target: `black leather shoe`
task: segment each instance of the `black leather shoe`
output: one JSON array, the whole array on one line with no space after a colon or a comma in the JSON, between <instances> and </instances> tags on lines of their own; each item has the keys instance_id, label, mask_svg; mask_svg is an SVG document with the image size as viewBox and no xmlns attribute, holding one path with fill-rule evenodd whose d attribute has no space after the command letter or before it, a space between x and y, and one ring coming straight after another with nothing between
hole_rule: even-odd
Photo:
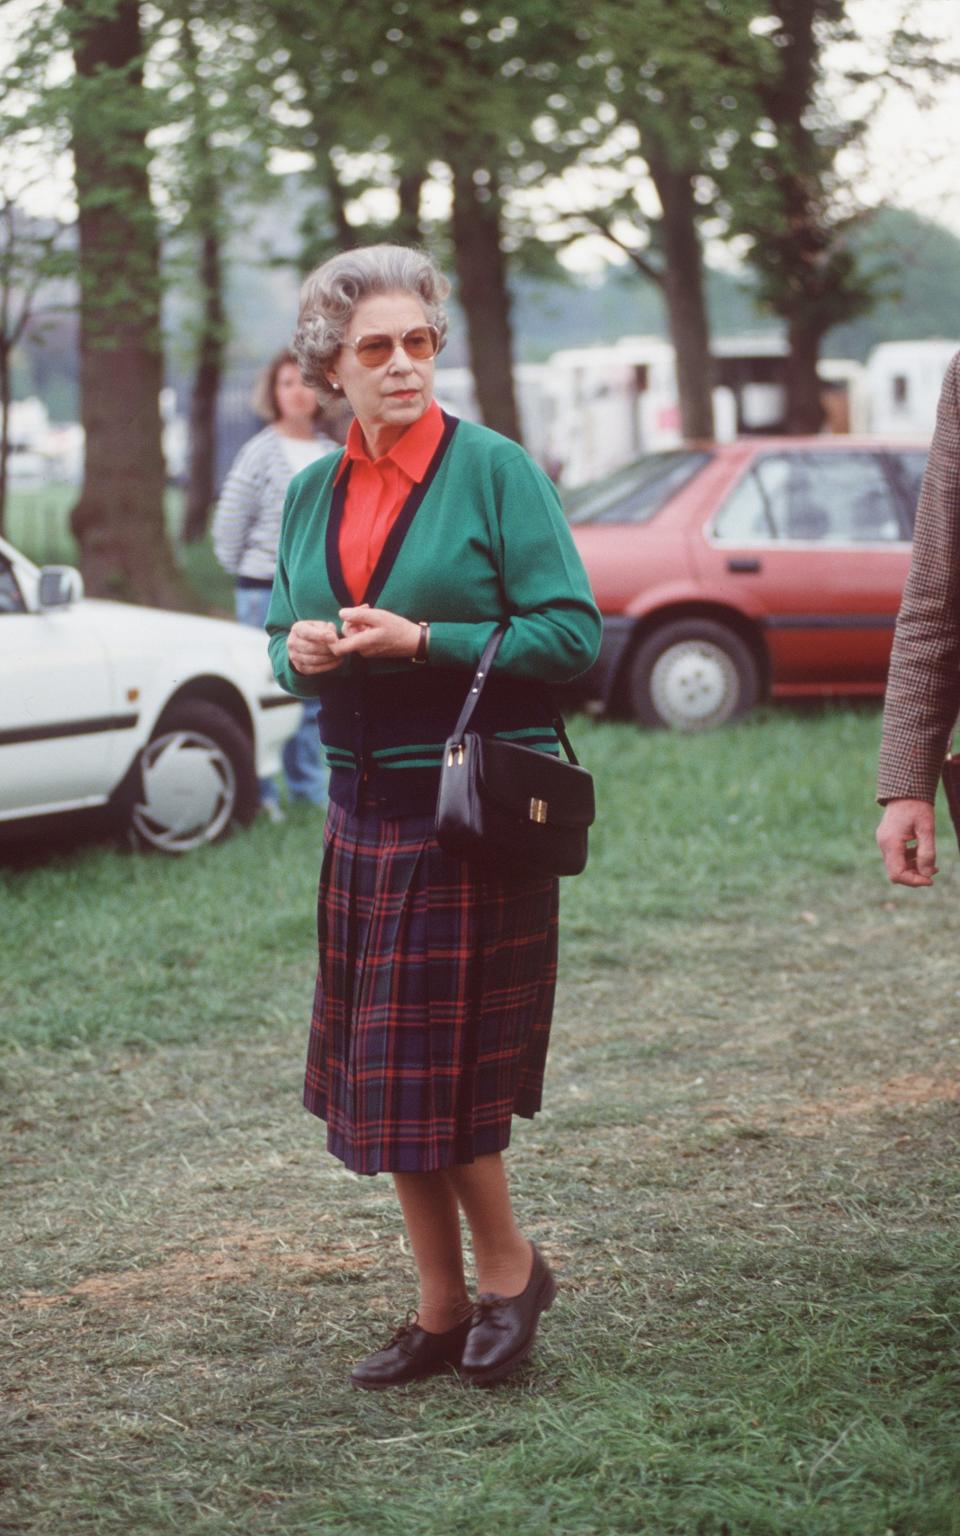
<instances>
[{"instance_id":1,"label":"black leather shoe","mask_svg":"<svg viewBox=\"0 0 960 1536\"><path fill-rule=\"evenodd\" d=\"M419 1327L415 1312L396 1333L386 1346L358 1363L351 1372L350 1384L363 1389L379 1390L397 1386L429 1376L449 1365L459 1366L472 1319L469 1315L452 1329L441 1334L430 1333Z\"/></svg>"},{"instance_id":2,"label":"black leather shoe","mask_svg":"<svg viewBox=\"0 0 960 1536\"><path fill-rule=\"evenodd\" d=\"M553 1275L536 1246L531 1244L533 1259L530 1278L523 1292L512 1298L488 1293L479 1297L474 1307L473 1322L463 1352L461 1369L465 1380L476 1386L489 1386L501 1380L514 1371L531 1354L540 1314L551 1306L556 1294L556 1283Z\"/></svg>"}]
</instances>

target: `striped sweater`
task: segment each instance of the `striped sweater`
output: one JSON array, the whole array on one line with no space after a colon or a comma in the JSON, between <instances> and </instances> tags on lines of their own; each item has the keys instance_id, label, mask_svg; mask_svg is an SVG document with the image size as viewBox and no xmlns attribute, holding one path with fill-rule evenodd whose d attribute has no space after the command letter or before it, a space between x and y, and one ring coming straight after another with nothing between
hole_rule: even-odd
<instances>
[{"instance_id":1,"label":"striped sweater","mask_svg":"<svg viewBox=\"0 0 960 1536\"><path fill-rule=\"evenodd\" d=\"M221 567L237 577L269 582L273 579L284 499L293 472L280 435L273 426L267 426L242 445L224 482L215 513L212 531L215 554ZM317 437L318 447L333 451L337 446L331 439Z\"/></svg>"},{"instance_id":2,"label":"striped sweater","mask_svg":"<svg viewBox=\"0 0 960 1536\"><path fill-rule=\"evenodd\" d=\"M267 628L273 671L283 687L296 696L322 698L321 733L331 769L330 798L352 810L364 783L388 815L429 810L435 801L443 743L452 730L483 647L498 622L506 623L506 635L473 723L478 730L556 751L549 683L567 681L590 667L600 645L601 620L552 484L520 446L486 429L445 415L445 433L422 483L414 486L393 527L362 601L431 623L429 662L422 667L405 660L352 658L333 672L308 677L295 672L287 655L286 636L300 617L337 621L339 608L353 604L340 566L339 541L348 475L336 479L343 454L332 454L293 478L287 498Z\"/></svg>"}]
</instances>

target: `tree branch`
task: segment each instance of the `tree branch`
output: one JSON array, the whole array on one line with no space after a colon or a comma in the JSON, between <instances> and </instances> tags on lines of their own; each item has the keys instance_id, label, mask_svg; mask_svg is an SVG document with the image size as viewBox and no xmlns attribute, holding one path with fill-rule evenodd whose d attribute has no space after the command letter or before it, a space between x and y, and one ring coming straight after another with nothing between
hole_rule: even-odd
<instances>
[{"instance_id":1,"label":"tree branch","mask_svg":"<svg viewBox=\"0 0 960 1536\"><path fill-rule=\"evenodd\" d=\"M587 213L583 215L597 231L625 254L643 275L662 288L665 281L665 274L651 263L640 250L629 245L618 237L597 213Z\"/></svg>"}]
</instances>

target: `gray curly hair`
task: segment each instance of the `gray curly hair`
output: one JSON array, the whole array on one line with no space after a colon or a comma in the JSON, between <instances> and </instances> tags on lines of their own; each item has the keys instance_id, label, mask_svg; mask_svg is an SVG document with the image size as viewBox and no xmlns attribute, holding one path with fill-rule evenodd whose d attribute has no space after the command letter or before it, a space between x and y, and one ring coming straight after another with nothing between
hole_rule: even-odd
<instances>
[{"instance_id":1,"label":"gray curly hair","mask_svg":"<svg viewBox=\"0 0 960 1536\"><path fill-rule=\"evenodd\" d=\"M426 252L403 246L383 243L341 253L314 270L301 285L298 325L292 345L304 382L313 387L320 398L336 398L326 376L343 343L349 323L357 304L370 295L397 292L413 293L421 302L428 322L438 327L441 350L447 336L448 320L442 304L452 289Z\"/></svg>"}]
</instances>

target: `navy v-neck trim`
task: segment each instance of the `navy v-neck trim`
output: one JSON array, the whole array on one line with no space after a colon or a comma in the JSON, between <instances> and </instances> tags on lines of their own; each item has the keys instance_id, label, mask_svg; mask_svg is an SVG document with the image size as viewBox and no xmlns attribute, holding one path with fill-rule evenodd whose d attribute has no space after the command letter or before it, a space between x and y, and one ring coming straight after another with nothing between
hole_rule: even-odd
<instances>
[{"instance_id":1,"label":"navy v-neck trim","mask_svg":"<svg viewBox=\"0 0 960 1536\"><path fill-rule=\"evenodd\" d=\"M331 588L340 605L346 607L356 606L358 601L375 606L393 567L410 526L435 477L459 422L457 418L441 410L444 426L442 435L422 481L414 484L392 526L363 595L356 601L347 586L340 557L340 535L345 509L347 490L352 466L349 462L334 488L326 534L326 561Z\"/></svg>"}]
</instances>

